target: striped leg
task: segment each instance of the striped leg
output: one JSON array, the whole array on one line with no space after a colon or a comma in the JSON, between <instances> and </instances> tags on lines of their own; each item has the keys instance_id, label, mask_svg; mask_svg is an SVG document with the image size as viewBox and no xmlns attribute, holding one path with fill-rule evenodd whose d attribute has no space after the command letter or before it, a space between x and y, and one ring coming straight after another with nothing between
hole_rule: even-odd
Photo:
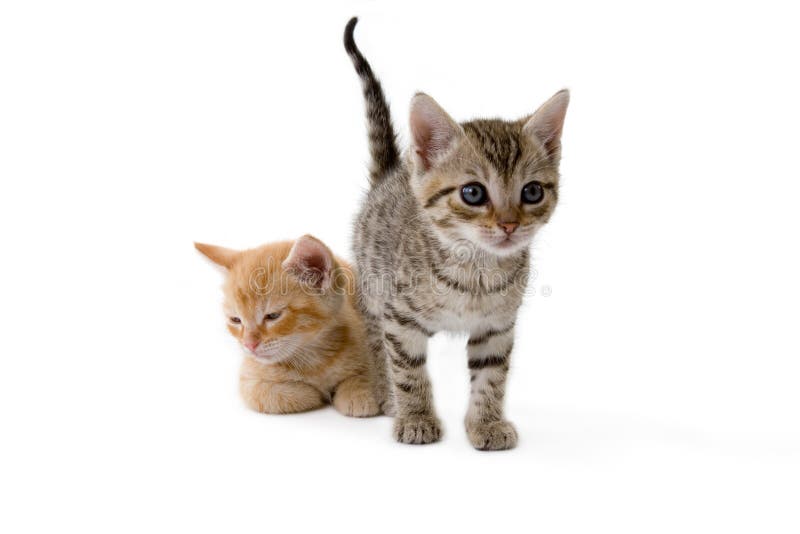
<instances>
[{"instance_id":1,"label":"striped leg","mask_svg":"<svg viewBox=\"0 0 800 534\"><path fill-rule=\"evenodd\" d=\"M517 441L517 434L514 426L503 418L503 403L506 379L509 367L509 359L513 344L513 323L503 328L483 330L472 333L468 342L468 365L470 370L471 390L469 407L465 420L465 424L469 440L475 448L483 450L498 450L514 448Z\"/></svg>"},{"instance_id":2,"label":"striped leg","mask_svg":"<svg viewBox=\"0 0 800 534\"><path fill-rule=\"evenodd\" d=\"M365 322L368 346L373 358L372 373L373 371L372 381L375 398L379 405L382 413L391 416L395 415L394 400L388 370L388 364L386 351L384 347L384 339L382 321L379 317L373 315L362 309Z\"/></svg>"},{"instance_id":3,"label":"striped leg","mask_svg":"<svg viewBox=\"0 0 800 534\"><path fill-rule=\"evenodd\" d=\"M384 320L384 342L389 361L390 376L393 388L396 412L393 433L397 441L410 444L425 444L437 441L441 438L441 425L434 412L431 385L425 368L427 343L429 333L419 326L417 322L403 324L402 320L396 317L400 316L390 308Z\"/></svg>"}]
</instances>

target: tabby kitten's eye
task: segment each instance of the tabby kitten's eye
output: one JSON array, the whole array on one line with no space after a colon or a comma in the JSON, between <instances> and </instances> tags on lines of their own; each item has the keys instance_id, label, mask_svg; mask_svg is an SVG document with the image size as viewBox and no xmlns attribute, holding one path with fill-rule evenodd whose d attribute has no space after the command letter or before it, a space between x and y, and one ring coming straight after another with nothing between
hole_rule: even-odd
<instances>
[{"instance_id":1,"label":"tabby kitten's eye","mask_svg":"<svg viewBox=\"0 0 800 534\"><path fill-rule=\"evenodd\" d=\"M538 204L544 199L544 191L542 185L538 182L534 181L525 185L522 190L521 198L523 203L532 204Z\"/></svg>"},{"instance_id":2,"label":"tabby kitten's eye","mask_svg":"<svg viewBox=\"0 0 800 534\"><path fill-rule=\"evenodd\" d=\"M236 324L241 324L241 319L238 317L230 317L229 320L231 323Z\"/></svg>"},{"instance_id":3,"label":"tabby kitten's eye","mask_svg":"<svg viewBox=\"0 0 800 534\"><path fill-rule=\"evenodd\" d=\"M274 312L264 315L264 319L268 321L273 321L277 319L281 316L282 312L278 311L279 312Z\"/></svg>"},{"instance_id":4,"label":"tabby kitten's eye","mask_svg":"<svg viewBox=\"0 0 800 534\"><path fill-rule=\"evenodd\" d=\"M474 206L479 206L488 203L488 194L484 186L478 183L472 182L461 187L461 197L466 204Z\"/></svg>"}]
</instances>

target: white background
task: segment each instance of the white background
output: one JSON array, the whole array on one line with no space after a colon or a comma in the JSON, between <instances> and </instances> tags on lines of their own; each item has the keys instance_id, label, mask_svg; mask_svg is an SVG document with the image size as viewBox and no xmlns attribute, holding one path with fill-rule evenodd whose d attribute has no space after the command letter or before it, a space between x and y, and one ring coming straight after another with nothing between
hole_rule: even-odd
<instances>
[{"instance_id":1,"label":"white background","mask_svg":"<svg viewBox=\"0 0 800 534\"><path fill-rule=\"evenodd\" d=\"M4 2L0 7L0 224L2 231L0 370L0 529L4 532L291 532L295 531L446 532L798 532L800 528L800 344L798 340L800 189L797 18L786 2L712 3L528 2L522 3L344 2L276 8L266 2L158 2ZM348 257L351 221L366 186L366 140L359 84L340 42L343 26L354 13L361 17L356 38L385 85L398 128L405 134L408 99L419 89L433 95L458 121L477 116L520 117L564 86L573 91L565 128L561 205L532 248L538 278L521 314L506 409L521 433L519 448L502 454L472 451L461 428L469 390L462 337L436 336L431 345L430 369L446 434L441 444L415 448L391 441L391 419L350 420L329 409L298 416L268 416L247 412L237 394L238 348L223 326L219 273L192 249L194 239L241 248L311 232Z\"/></svg>"}]
</instances>

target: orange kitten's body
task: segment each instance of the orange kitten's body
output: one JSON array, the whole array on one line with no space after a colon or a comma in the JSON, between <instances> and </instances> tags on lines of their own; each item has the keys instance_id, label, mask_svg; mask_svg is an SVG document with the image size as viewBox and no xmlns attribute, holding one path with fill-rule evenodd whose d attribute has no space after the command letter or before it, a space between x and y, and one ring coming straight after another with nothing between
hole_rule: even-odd
<instances>
[{"instance_id":1,"label":"orange kitten's body","mask_svg":"<svg viewBox=\"0 0 800 534\"><path fill-rule=\"evenodd\" d=\"M364 325L355 308L353 272L345 262L333 256L324 244L308 235L296 241L276 243L241 252L208 245L196 244L198 250L228 270L228 276L224 285L225 303L229 331L247 349L240 373L240 390L245 403L254 410L265 413L290 413L311 410L330 402L343 414L353 416L371 416L380 412L372 393L370 362L367 358Z\"/></svg>"}]
</instances>

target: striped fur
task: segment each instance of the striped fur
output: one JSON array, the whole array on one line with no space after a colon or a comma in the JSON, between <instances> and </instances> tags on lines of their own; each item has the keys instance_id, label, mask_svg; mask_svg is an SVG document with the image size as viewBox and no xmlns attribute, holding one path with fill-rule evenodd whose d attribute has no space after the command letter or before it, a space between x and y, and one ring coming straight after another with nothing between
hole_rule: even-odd
<instances>
[{"instance_id":1,"label":"striped fur","mask_svg":"<svg viewBox=\"0 0 800 534\"><path fill-rule=\"evenodd\" d=\"M396 134L392 125L390 111L381 86L374 74L369 64L355 44L353 33L358 20L355 16L347 24L344 35L344 46L353 63L357 73L361 79L364 98L366 105L366 113L368 128L369 148L371 161L370 174L370 180L373 185L397 167L400 161L399 152L396 142Z\"/></svg>"},{"instance_id":2,"label":"striped fur","mask_svg":"<svg viewBox=\"0 0 800 534\"><path fill-rule=\"evenodd\" d=\"M439 331L468 332L467 359L471 383L470 402L465 421L468 438L475 448L489 450L512 448L517 442L516 430L503 416L503 403L514 338L516 315L525 291L529 269L529 245L536 231L550 219L558 198L560 135L569 95L560 92L532 115L517 121L480 120L457 124L428 95L415 95L410 115L411 145L403 161L398 159L389 113L379 85L367 63L351 39L355 19L348 24L344 40L363 83L368 114L370 149L373 154L372 185L355 223L354 248L359 278L358 304L365 318L369 350L374 351L376 395L386 413L395 415L394 436L399 442L421 444L438 440L443 430L434 410L432 389L425 366L428 337ZM463 185L476 183L485 187L490 201L480 206L469 205L459 196ZM522 188L534 181L540 184L544 196L538 204L523 203Z\"/></svg>"}]
</instances>

